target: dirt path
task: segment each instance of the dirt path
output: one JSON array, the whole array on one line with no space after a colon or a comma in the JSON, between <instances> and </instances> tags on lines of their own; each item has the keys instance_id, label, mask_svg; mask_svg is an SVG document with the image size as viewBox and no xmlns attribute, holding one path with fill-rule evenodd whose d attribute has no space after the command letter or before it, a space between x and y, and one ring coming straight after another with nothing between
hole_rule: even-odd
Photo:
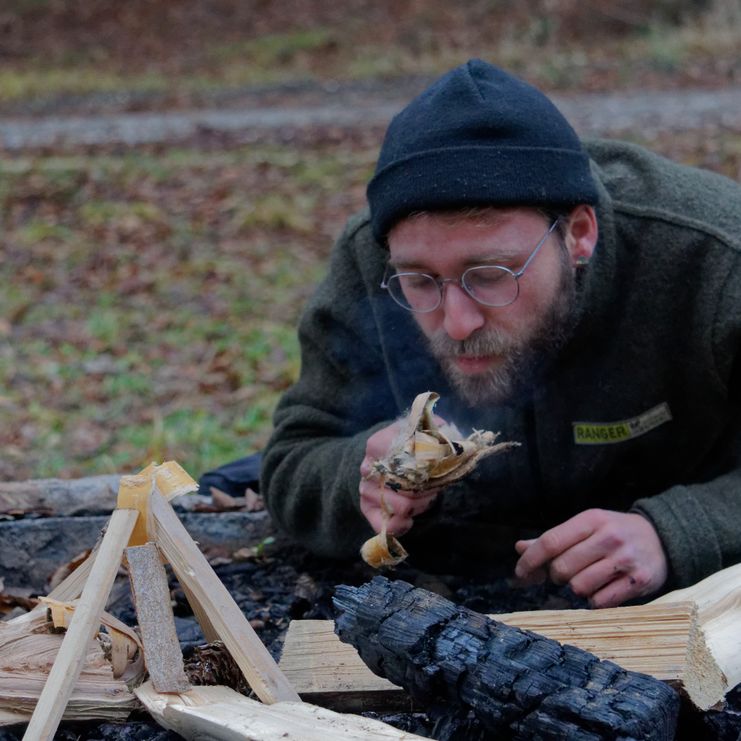
<instances>
[{"instance_id":1,"label":"dirt path","mask_svg":"<svg viewBox=\"0 0 741 741\"><path fill-rule=\"evenodd\" d=\"M308 127L329 127L352 128L385 125L410 97L406 89L403 97L387 87L382 90L342 90L325 95L314 95L302 100L301 96L285 96L276 103L259 98L228 101L228 106L175 111L149 112L112 112L99 115L87 114L0 117L0 151L10 152L49 147L95 146L117 144L133 146L144 144L186 142L207 134L257 139L281 129L302 129ZM552 97L581 135L615 135L628 129L639 130L650 136L665 132L676 132L717 127L741 132L741 86L723 90L584 94Z\"/></svg>"}]
</instances>

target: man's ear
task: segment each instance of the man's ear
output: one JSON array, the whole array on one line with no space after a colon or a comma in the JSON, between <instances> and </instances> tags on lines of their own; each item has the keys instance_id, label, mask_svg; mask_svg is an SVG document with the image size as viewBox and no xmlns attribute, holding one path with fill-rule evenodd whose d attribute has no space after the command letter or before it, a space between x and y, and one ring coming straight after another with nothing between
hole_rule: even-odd
<instances>
[{"instance_id":1,"label":"man's ear","mask_svg":"<svg viewBox=\"0 0 741 741\"><path fill-rule=\"evenodd\" d=\"M565 236L565 243L573 266L586 265L592 257L598 238L598 227L595 209L589 205L583 204L574 208L568 218L568 224Z\"/></svg>"}]
</instances>

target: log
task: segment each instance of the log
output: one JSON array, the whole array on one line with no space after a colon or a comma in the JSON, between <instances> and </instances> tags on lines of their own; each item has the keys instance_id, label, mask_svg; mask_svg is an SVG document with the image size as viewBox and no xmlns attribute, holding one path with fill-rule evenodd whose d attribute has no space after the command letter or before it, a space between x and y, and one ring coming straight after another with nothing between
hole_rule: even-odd
<instances>
[{"instance_id":1,"label":"log","mask_svg":"<svg viewBox=\"0 0 741 741\"><path fill-rule=\"evenodd\" d=\"M95 515L109 515L116 508L117 494L122 477L118 474L93 476L76 479L38 479L16 482L0 482L0 514L13 516L34 515L61 517L71 517ZM195 493L178 500L177 508L190 511L200 507L214 509L212 498Z\"/></svg>"},{"instance_id":2,"label":"log","mask_svg":"<svg viewBox=\"0 0 741 741\"><path fill-rule=\"evenodd\" d=\"M281 701L271 705L264 705L223 686L196 687L184 694L159 694L148 681L134 691L158 723L186 738L200 741L204 739L234 741L341 741L352 739L359 741L414 741L423 737L399 730L380 721L354 715L340 714L302 702Z\"/></svg>"},{"instance_id":3,"label":"log","mask_svg":"<svg viewBox=\"0 0 741 741\"><path fill-rule=\"evenodd\" d=\"M687 589L673 591L645 605L594 610L531 611L490 616L499 621L530 630L593 652L600 658L614 660L626 669L644 672L673 685L699 709L705 711L721 703L729 690L741 684L741 644L738 640L738 626L741 622L741 568L740 564L719 571ZM331 621L294 621L289 625L280 665L301 696L310 701L338 709L388 709L403 703L405 697L400 688L372 674L351 647L341 644L334 634Z\"/></svg>"},{"instance_id":4,"label":"log","mask_svg":"<svg viewBox=\"0 0 741 741\"><path fill-rule=\"evenodd\" d=\"M378 577L360 587L338 586L333 602L338 613L335 624L340 639L355 646L366 664L375 672L404 687L414 699L425 705L444 705L460 712L472 711L487 729L514 739L565 738L581 740L636 739L656 741L674 738L679 708L679 696L669 685L643 674L628 671L613 663L601 660L586 651L490 619L425 590L415 588L404 582Z\"/></svg>"},{"instance_id":5,"label":"log","mask_svg":"<svg viewBox=\"0 0 741 741\"><path fill-rule=\"evenodd\" d=\"M20 482L0 482L0 514L15 515L32 514L50 516L75 516L111 513L116 504L116 498L120 479L119 475L85 477L71 480L53 479L39 479Z\"/></svg>"},{"instance_id":6,"label":"log","mask_svg":"<svg viewBox=\"0 0 741 741\"><path fill-rule=\"evenodd\" d=\"M6 587L29 587L40 594L48 591L48 579L61 565L94 546L99 532L108 522L108 516L54 517L0 521L0 573L4 578ZM230 553L247 546L255 546L275 532L267 511L211 513L183 512L182 521L201 549ZM188 500L192 494L180 499Z\"/></svg>"},{"instance_id":7,"label":"log","mask_svg":"<svg viewBox=\"0 0 741 741\"><path fill-rule=\"evenodd\" d=\"M697 707L704 710L713 706L723 699L726 689L724 677L706 646L703 633L697 623L697 609L691 601L672 604L637 606L597 610L546 610L490 615L494 619L589 651L600 658L614 661L629 670L642 672L669 683L684 695ZM351 646L340 643L331 620L295 620L290 623L285 639L280 664L287 678L305 700L337 710L353 711L410 709L409 696L399 687L372 673Z\"/></svg>"}]
</instances>

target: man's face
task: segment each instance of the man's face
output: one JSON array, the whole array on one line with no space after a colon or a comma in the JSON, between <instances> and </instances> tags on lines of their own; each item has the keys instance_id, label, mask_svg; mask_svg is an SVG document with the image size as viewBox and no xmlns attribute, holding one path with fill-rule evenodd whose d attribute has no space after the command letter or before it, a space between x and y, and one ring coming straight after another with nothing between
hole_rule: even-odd
<instances>
[{"instance_id":1,"label":"man's face","mask_svg":"<svg viewBox=\"0 0 741 741\"><path fill-rule=\"evenodd\" d=\"M457 282L446 282L442 304L433 312L413 314L429 342L431 350L454 388L470 405L506 401L529 387L568 337L574 314L574 272L569 254L555 229L519 279L519 297L511 305L495 308L481 305L468 295ZM488 210L484 215L468 216L432 213L413 216L397 224L389 234L390 262L396 271L422 272L437 277L458 279L466 269L479 265L501 265L515 272L521 270L533 249L550 225L542 215L530 208Z\"/></svg>"}]
</instances>

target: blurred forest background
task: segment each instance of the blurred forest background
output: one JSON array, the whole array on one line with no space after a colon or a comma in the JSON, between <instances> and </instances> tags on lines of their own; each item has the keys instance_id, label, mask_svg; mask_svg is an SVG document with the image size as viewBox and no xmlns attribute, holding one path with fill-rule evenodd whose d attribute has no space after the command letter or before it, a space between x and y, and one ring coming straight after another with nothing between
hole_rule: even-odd
<instances>
[{"instance_id":1,"label":"blurred forest background","mask_svg":"<svg viewBox=\"0 0 741 741\"><path fill-rule=\"evenodd\" d=\"M119 143L16 149L0 146L0 480L134 471L152 460L176 459L194 475L260 448L266 441L275 402L300 369L294 328L303 303L323 273L325 259L346 217L364 204L364 186L372 171L384 127L313 125L231 137L204 133L189 140L135 147ZM0 119L32 123L58 117L211 108L321 106L325 97L340 88L403 100L445 70L476 55L505 67L549 92L565 95L643 90L736 89L741 88L741 2L734 0L479 0L456 4L445 0L133 0L5 0L0 7ZM623 135L678 160L741 179L741 129L720 124L677 133L628 128Z\"/></svg>"}]
</instances>

